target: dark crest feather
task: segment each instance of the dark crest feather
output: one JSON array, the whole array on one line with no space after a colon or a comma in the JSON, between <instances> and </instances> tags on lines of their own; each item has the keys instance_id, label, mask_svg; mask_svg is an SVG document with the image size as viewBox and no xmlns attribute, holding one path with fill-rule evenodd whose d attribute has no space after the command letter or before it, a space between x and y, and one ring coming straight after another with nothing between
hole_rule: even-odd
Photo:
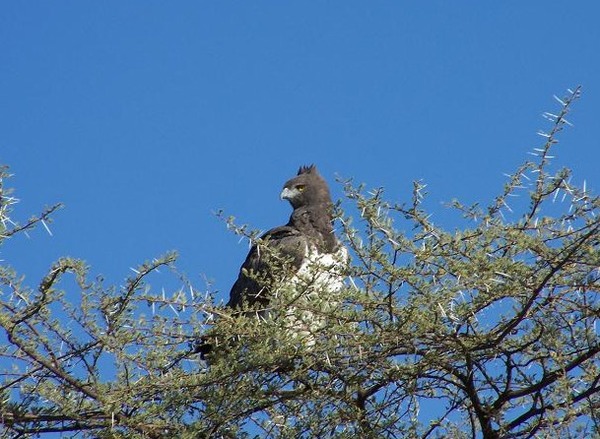
<instances>
[{"instance_id":1,"label":"dark crest feather","mask_svg":"<svg viewBox=\"0 0 600 439\"><path fill-rule=\"evenodd\" d=\"M308 174L316 173L316 166L313 164L312 164L308 166L302 166L300 167L297 175Z\"/></svg>"}]
</instances>

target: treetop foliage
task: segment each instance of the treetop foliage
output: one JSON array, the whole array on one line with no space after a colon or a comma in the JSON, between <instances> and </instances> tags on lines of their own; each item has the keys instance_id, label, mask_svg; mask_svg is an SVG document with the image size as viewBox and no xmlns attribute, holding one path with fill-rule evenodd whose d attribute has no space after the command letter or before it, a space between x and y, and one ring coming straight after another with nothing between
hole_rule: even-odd
<instances>
[{"instance_id":1,"label":"treetop foliage","mask_svg":"<svg viewBox=\"0 0 600 439\"><path fill-rule=\"evenodd\" d=\"M339 210L340 234L353 257L346 288L337 296L293 303L326 320L310 346L290 336L285 319L258 320L215 305L212 296L195 288L175 267L176 254L168 254L141 264L122 286L109 286L89 278L85 262L67 258L55 262L37 287L27 286L6 261L0 268L0 393L1 437L32 437L52 432L81 437L119 438L216 437L300 437L479 438L580 437L599 433L600 351L597 323L600 312L600 198L572 182L569 169L552 170L551 160L561 131L571 123L566 118L580 92L579 87L558 100L559 111L545 114L551 125L540 148L510 176L501 193L486 207L453 201L450 206L462 215L464 226L450 232L439 225L423 207L425 184L415 181L411 200L403 204L386 201L383 191L344 181L346 197ZM0 185L0 233L2 241L48 222L58 205L20 225L10 219L15 198ZM205 362L192 353L194 342L203 335L221 342ZM286 310L298 294L314 292L308 284L305 291L286 292L272 299L273 309ZM165 282L164 267L178 286L165 290L154 286ZM256 235L229 222L234 231L255 240ZM352 218L341 209L347 206L357 212ZM9 176L3 168L0 181L5 184Z\"/></svg>"}]
</instances>

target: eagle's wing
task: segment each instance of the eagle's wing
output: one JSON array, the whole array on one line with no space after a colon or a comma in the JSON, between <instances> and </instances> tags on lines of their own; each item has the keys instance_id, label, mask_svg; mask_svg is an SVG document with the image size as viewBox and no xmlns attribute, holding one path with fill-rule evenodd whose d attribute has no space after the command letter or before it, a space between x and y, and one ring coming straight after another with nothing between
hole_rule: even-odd
<instances>
[{"instance_id":1,"label":"eagle's wing","mask_svg":"<svg viewBox=\"0 0 600 439\"><path fill-rule=\"evenodd\" d=\"M292 227L286 226L281 226L266 232L251 249L240 269L239 275L230 292L230 297L227 307L241 307L244 302L250 305L257 303L267 304L271 295L270 286L281 280L285 275L285 277L294 275L304 263L308 253L309 243L307 236Z\"/></svg>"}]
</instances>

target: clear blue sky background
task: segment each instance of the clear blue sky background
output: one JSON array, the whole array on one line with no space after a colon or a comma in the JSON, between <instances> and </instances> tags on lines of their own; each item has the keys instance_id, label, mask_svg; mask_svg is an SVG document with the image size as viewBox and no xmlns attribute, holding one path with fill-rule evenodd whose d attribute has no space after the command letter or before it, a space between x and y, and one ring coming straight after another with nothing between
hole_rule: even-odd
<instances>
[{"instance_id":1,"label":"clear blue sky background","mask_svg":"<svg viewBox=\"0 0 600 439\"><path fill-rule=\"evenodd\" d=\"M14 239L0 248L0 258L15 265L33 287L53 261L64 254L85 259L96 273L117 284L139 263L173 249L180 251L179 267L201 288L204 274L225 299L248 249L210 212L221 209L256 228L265 229L286 222L291 208L277 199L282 183L294 174L300 164L315 163L330 182L335 199L341 197L341 187L333 183L336 175L387 188L390 199L409 200L412 180L423 179L429 185L430 205L443 223L442 202L458 197L466 202L487 202L501 190L505 173L514 170L543 139L534 133L549 126L540 113L558 108L552 94L563 95L568 87L583 85L584 94L570 117L575 126L564 133L557 151L557 164L573 168L578 182L586 178L588 188L598 189L600 89L600 2L518 1L236 2L196 1L178 2L134 1L124 2L56 1L48 2L3 2L0 11L0 162L8 164L15 175L11 182L20 201L13 218L22 221L48 204L64 202L67 207L55 216L52 238L42 229Z\"/></svg>"}]
</instances>

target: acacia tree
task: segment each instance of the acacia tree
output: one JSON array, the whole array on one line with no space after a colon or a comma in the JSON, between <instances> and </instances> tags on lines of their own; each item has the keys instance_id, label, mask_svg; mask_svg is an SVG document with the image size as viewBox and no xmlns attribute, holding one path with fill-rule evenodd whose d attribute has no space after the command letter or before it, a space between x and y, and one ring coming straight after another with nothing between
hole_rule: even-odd
<instances>
[{"instance_id":1,"label":"acacia tree","mask_svg":"<svg viewBox=\"0 0 600 439\"><path fill-rule=\"evenodd\" d=\"M552 125L533 161L527 161L512 174L502 192L485 209L453 201L450 206L462 214L465 226L451 232L434 223L423 207L424 185L416 181L411 201L400 205L386 201L381 189L368 191L350 181L343 185L355 220L339 211L343 234L353 256L346 289L337 296L293 303L326 320L314 343L307 347L285 330L285 319L256 320L214 305L211 295L196 290L174 270L174 253L142 264L120 288L89 279L84 262L67 258L56 261L36 289L26 286L8 264L0 267L0 324L4 332L0 351L3 437L28 437L51 432L102 438L225 437L434 437L475 438L578 437L599 433L600 381L600 350L596 322L599 316L600 242L599 198L572 183L570 170L549 171L558 133L569 123L565 117L579 94L578 88L559 100L558 114L545 113ZM10 221L12 197L3 188L1 210L2 240L48 221L56 206L20 226ZM204 333L223 341L204 362L192 353L194 341ZM177 286L170 295L149 284L167 282L161 267L169 267ZM274 310L286 310L298 291L272 298ZM235 231L254 239L255 235L230 223Z\"/></svg>"}]
</instances>

